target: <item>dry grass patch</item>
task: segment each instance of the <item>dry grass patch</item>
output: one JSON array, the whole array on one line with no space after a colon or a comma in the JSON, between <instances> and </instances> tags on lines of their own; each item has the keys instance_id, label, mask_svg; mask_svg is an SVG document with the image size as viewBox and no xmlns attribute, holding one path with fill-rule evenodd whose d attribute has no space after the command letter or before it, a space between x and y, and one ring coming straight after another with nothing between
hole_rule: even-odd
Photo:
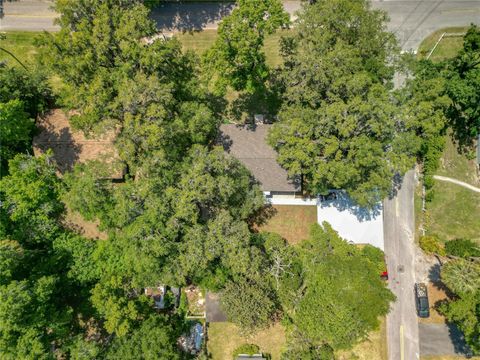
<instances>
[{"instance_id":1,"label":"dry grass patch","mask_svg":"<svg viewBox=\"0 0 480 360\"><path fill-rule=\"evenodd\" d=\"M67 208L66 215L64 221L66 227L79 234L87 238L94 239L106 240L108 237L107 233L99 230L99 221L88 221L84 219L80 214L72 211Z\"/></svg>"},{"instance_id":2,"label":"dry grass patch","mask_svg":"<svg viewBox=\"0 0 480 360\"><path fill-rule=\"evenodd\" d=\"M266 223L258 227L258 230L268 232L273 232L278 234L287 240L291 244L296 244L309 237L311 225L317 222L317 206L274 205L276 206L273 206L272 217L267 220Z\"/></svg>"},{"instance_id":3,"label":"dry grass patch","mask_svg":"<svg viewBox=\"0 0 480 360\"><path fill-rule=\"evenodd\" d=\"M379 329L370 333L368 339L363 342L356 345L352 350L346 351L337 352L337 360L348 360L352 359L365 360L386 360L388 356L387 351L386 328L386 320L382 319Z\"/></svg>"},{"instance_id":4,"label":"dry grass patch","mask_svg":"<svg viewBox=\"0 0 480 360\"><path fill-rule=\"evenodd\" d=\"M207 346L212 360L228 360L233 359L232 355L235 349L241 345L248 343L258 345L261 352L270 354L272 360L279 360L286 341L285 335L285 331L282 325L278 323L271 327L250 336L242 336L238 327L231 323L223 322L211 323L208 326L207 335L208 339Z\"/></svg>"}]
</instances>

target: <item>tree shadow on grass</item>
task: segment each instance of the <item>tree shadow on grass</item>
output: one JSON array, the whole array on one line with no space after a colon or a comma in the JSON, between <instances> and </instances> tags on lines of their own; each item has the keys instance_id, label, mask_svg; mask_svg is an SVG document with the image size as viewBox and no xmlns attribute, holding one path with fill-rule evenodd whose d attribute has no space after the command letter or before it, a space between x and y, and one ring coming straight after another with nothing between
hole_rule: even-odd
<instances>
[{"instance_id":1,"label":"tree shadow on grass","mask_svg":"<svg viewBox=\"0 0 480 360\"><path fill-rule=\"evenodd\" d=\"M258 227L260 227L268 223L268 221L276 215L278 211L270 204L268 204L264 206L259 210L249 219L248 224L249 222L249 227L256 232L258 232Z\"/></svg>"}]
</instances>

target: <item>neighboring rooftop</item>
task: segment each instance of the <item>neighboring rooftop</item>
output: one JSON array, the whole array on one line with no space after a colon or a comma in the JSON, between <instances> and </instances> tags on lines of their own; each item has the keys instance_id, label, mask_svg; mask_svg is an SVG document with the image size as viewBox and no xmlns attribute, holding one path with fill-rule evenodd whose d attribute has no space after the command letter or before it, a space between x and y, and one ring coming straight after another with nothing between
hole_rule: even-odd
<instances>
[{"instance_id":1,"label":"neighboring rooftop","mask_svg":"<svg viewBox=\"0 0 480 360\"><path fill-rule=\"evenodd\" d=\"M289 178L287 171L280 166L277 161L277 154L274 149L267 144L266 138L271 125L263 124L258 124L246 126L241 126L233 124L223 124L220 128L220 141L226 152L232 155L245 165L251 172L255 178L260 183L262 191L277 192L300 192L301 189L299 180Z\"/></svg>"},{"instance_id":2,"label":"neighboring rooftop","mask_svg":"<svg viewBox=\"0 0 480 360\"><path fill-rule=\"evenodd\" d=\"M101 136L93 138L87 138L82 131L75 130L71 128L67 115L60 109L55 109L36 121L39 132L33 139L33 149L36 156L44 153L50 148L53 152L53 157L56 162L61 174L72 169L73 165L78 162L82 163L91 160L100 160L112 165L111 174L111 179L121 179L123 176L123 168L113 165L118 158L118 154L114 146L115 132L110 131Z\"/></svg>"}]
</instances>

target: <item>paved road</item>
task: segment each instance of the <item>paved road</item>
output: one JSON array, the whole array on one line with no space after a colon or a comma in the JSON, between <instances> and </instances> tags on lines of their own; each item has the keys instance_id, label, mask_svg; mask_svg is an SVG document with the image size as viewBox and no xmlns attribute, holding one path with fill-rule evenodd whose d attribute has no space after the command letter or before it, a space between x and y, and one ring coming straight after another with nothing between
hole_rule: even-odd
<instances>
[{"instance_id":1,"label":"paved road","mask_svg":"<svg viewBox=\"0 0 480 360\"><path fill-rule=\"evenodd\" d=\"M412 170L405 175L400 188L394 198L385 200L384 205L384 220L385 252L389 276L389 287L396 296L398 300L392 304L391 310L387 317L388 359L393 360L413 360L419 358L418 326L415 308L413 292L415 280L415 252L413 236L414 232L414 217L413 194L415 186L415 178L414 171Z\"/></svg>"},{"instance_id":2,"label":"paved road","mask_svg":"<svg viewBox=\"0 0 480 360\"><path fill-rule=\"evenodd\" d=\"M396 34L404 50L416 49L422 40L428 35L438 29L446 27L467 25L473 22L480 23L480 0L375 0L371 2L374 8L386 10L391 20L387 27ZM171 30L180 29L189 30L205 28L215 29L221 19L231 11L232 3L166 3L153 10L152 17L157 23L159 28ZM0 21L0 30L26 30L37 31L58 29L53 23L56 14L49 9L51 5L51 0L21 0L14 2L5 3L5 18ZM294 18L294 13L301 8L300 1L284 1L285 8Z\"/></svg>"},{"instance_id":3,"label":"paved road","mask_svg":"<svg viewBox=\"0 0 480 360\"><path fill-rule=\"evenodd\" d=\"M58 30L58 26L54 25L54 19L58 16L51 8L53 1L49 0L20 0L13 2L4 2L4 11L5 15L3 19L0 19L0 30L14 30L37 31L44 31L42 30L53 31Z\"/></svg>"}]
</instances>

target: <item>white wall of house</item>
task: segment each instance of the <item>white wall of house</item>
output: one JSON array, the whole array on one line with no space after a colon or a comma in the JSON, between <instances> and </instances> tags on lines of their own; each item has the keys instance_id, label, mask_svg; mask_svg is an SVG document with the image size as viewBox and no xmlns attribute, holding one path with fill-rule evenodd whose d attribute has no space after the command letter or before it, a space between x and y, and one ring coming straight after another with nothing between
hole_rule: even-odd
<instances>
[{"instance_id":1,"label":"white wall of house","mask_svg":"<svg viewBox=\"0 0 480 360\"><path fill-rule=\"evenodd\" d=\"M296 198L292 195L274 195L266 196L267 201L273 205L294 205L299 206L312 205L317 206L317 220L320 225L324 222L328 222L339 234L343 238L355 244L370 244L384 250L383 215L383 208L381 204L377 206L371 211L358 207L344 192L338 191L338 196L336 200L326 201L322 201L318 198Z\"/></svg>"}]
</instances>

